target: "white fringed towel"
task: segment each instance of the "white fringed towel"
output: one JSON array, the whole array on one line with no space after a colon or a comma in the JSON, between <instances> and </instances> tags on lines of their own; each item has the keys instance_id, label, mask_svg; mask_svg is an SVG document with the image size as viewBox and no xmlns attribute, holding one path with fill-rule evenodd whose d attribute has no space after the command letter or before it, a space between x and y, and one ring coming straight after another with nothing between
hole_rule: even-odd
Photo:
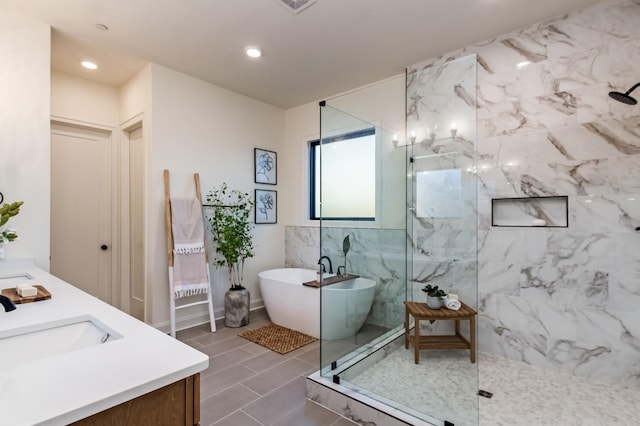
<instances>
[{"instance_id":1,"label":"white fringed towel","mask_svg":"<svg viewBox=\"0 0 640 426\"><path fill-rule=\"evenodd\" d=\"M174 298L203 294L209 292L209 280L204 245L204 226L200 201L196 198L188 199L177 199L171 198L172 229L174 246L173 286Z\"/></svg>"}]
</instances>

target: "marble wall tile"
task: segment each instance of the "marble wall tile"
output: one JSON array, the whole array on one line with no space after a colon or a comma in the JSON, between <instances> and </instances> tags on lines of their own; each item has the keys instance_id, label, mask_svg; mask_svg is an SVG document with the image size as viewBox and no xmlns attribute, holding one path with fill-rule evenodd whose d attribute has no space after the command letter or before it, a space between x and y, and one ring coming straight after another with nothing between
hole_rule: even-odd
<instances>
[{"instance_id":1,"label":"marble wall tile","mask_svg":"<svg viewBox=\"0 0 640 426\"><path fill-rule=\"evenodd\" d=\"M636 283L640 281L640 262L636 261L628 264L618 266L618 267L609 273L609 286L608 291L609 297L607 307L608 309L622 311L637 312L640 305L640 288Z\"/></svg>"},{"instance_id":2,"label":"marble wall tile","mask_svg":"<svg viewBox=\"0 0 640 426\"><path fill-rule=\"evenodd\" d=\"M498 74L502 72L508 72L513 70L517 64L524 62L536 63L547 59L547 39L546 34L547 30L542 26L534 26L534 27L502 36L498 39L492 42L479 44L473 47L473 51L478 54L479 73L480 77L483 73L490 74Z\"/></svg>"},{"instance_id":3,"label":"marble wall tile","mask_svg":"<svg viewBox=\"0 0 640 426\"><path fill-rule=\"evenodd\" d=\"M605 270L594 270L570 267L556 267L549 264L534 266L521 269L520 296L525 299L574 306L587 306L603 308L607 305L609 296L608 292L609 286L609 273Z\"/></svg>"},{"instance_id":4,"label":"marble wall tile","mask_svg":"<svg viewBox=\"0 0 640 426\"><path fill-rule=\"evenodd\" d=\"M285 227L285 267L295 267L306 268L315 270L319 268L318 264L319 254L319 229L315 227L291 227Z\"/></svg>"},{"instance_id":5,"label":"marble wall tile","mask_svg":"<svg viewBox=\"0 0 640 426\"><path fill-rule=\"evenodd\" d=\"M622 121L627 124L637 122L640 118L640 110L628 107L629 106L614 100L607 95L609 91L625 92L632 87L639 78L628 76L626 81L612 87L611 83L595 85L587 88L571 90L577 100L577 115L578 123L583 124L594 122L600 122L613 120ZM638 99L637 91L632 94ZM640 44L640 38L637 42Z\"/></svg>"},{"instance_id":6,"label":"marble wall tile","mask_svg":"<svg viewBox=\"0 0 640 426\"><path fill-rule=\"evenodd\" d=\"M416 72L433 67L431 73L449 61L473 53L477 54L477 145L478 161L474 171L477 178L479 328L479 349L559 371L639 388L638 358L633 356L638 335L621 316L640 313L640 239L635 227L640 226L640 142L640 109L614 101L607 95L610 90L625 91L639 81L640 58L640 0L608 0L548 22L469 46L416 65ZM496 228L491 226L491 198L561 195L569 196L569 226L565 228ZM414 265L414 297L419 297L420 286L427 281L445 284L455 268L455 253L445 249L439 235L445 227L433 221L418 221L422 229L410 235L418 249ZM421 99L420 109L429 110L427 100L414 91L429 85L408 85L407 96ZM446 75L438 75L438 81L447 81ZM527 66L515 67L526 60Z\"/></svg>"},{"instance_id":7,"label":"marble wall tile","mask_svg":"<svg viewBox=\"0 0 640 426\"><path fill-rule=\"evenodd\" d=\"M522 99L539 97L549 93L555 92L550 84L545 68L546 61L540 62L513 62L499 72L495 73L487 72L484 68L480 67L478 73L478 104L480 108L505 102L515 102Z\"/></svg>"},{"instance_id":8,"label":"marble wall tile","mask_svg":"<svg viewBox=\"0 0 640 426\"><path fill-rule=\"evenodd\" d=\"M522 268L519 264L500 262L485 262L480 265L478 273L483 280L483 285L479 289L481 298L485 294L498 293L506 295L520 296L520 276Z\"/></svg>"},{"instance_id":9,"label":"marble wall tile","mask_svg":"<svg viewBox=\"0 0 640 426\"><path fill-rule=\"evenodd\" d=\"M601 121L572 126L565 126L552 129L548 132L548 138L563 152L571 159L582 160L602 159L627 155L638 155L639 151L637 128L631 123L622 123L615 121Z\"/></svg>"},{"instance_id":10,"label":"marble wall tile","mask_svg":"<svg viewBox=\"0 0 640 426\"><path fill-rule=\"evenodd\" d=\"M524 362L543 367L549 367L546 355L547 351L547 335L525 330L519 330L510 328L490 316L494 313L486 310L482 307L478 317L479 319L477 334L478 350L507 358Z\"/></svg>"},{"instance_id":11,"label":"marble wall tile","mask_svg":"<svg viewBox=\"0 0 640 426\"><path fill-rule=\"evenodd\" d=\"M603 46L624 39L638 37L639 30L637 23L640 18L640 11L637 4L632 1L622 0L601 2L589 8L575 12L555 21L550 22L548 26L548 56L552 58L569 55L589 49L595 46Z\"/></svg>"},{"instance_id":12,"label":"marble wall tile","mask_svg":"<svg viewBox=\"0 0 640 426\"><path fill-rule=\"evenodd\" d=\"M561 339L571 341L577 340L577 326L575 309L567 305L542 302L544 303L535 303L536 309L541 321L548 333L548 341L551 339ZM548 345L547 352L548 354Z\"/></svg>"},{"instance_id":13,"label":"marble wall tile","mask_svg":"<svg viewBox=\"0 0 640 426\"><path fill-rule=\"evenodd\" d=\"M570 92L557 92L533 98L525 98L518 101L502 103L481 108L482 118L478 118L478 134L480 138L494 136L520 134L577 124L577 117L576 112L577 106L576 99Z\"/></svg>"},{"instance_id":14,"label":"marble wall tile","mask_svg":"<svg viewBox=\"0 0 640 426\"><path fill-rule=\"evenodd\" d=\"M608 46L599 46L594 48L566 56L547 61L542 64L542 73L546 82L547 93L566 92L571 92L577 89L582 89L591 87L595 85L607 83L609 78L611 62Z\"/></svg>"},{"instance_id":15,"label":"marble wall tile","mask_svg":"<svg viewBox=\"0 0 640 426\"><path fill-rule=\"evenodd\" d=\"M548 254L549 241L553 238L555 232L563 232L559 230L536 228L531 229L527 228L504 228L493 228L487 232L479 232L479 246L478 261L480 265L488 262L519 263L523 265L536 264L541 262Z\"/></svg>"},{"instance_id":16,"label":"marble wall tile","mask_svg":"<svg viewBox=\"0 0 640 426\"><path fill-rule=\"evenodd\" d=\"M612 43L608 46L610 61L610 69L608 79L609 85L616 90L625 92L634 84L639 80L637 69L637 64L640 63L640 37L636 37Z\"/></svg>"},{"instance_id":17,"label":"marble wall tile","mask_svg":"<svg viewBox=\"0 0 640 426\"><path fill-rule=\"evenodd\" d=\"M546 26L546 57L517 72L510 68L514 60L509 52L501 59L492 59L495 70L481 63L479 69L479 148L478 179L480 226L479 238L480 344L496 353L552 369L640 389L638 377L637 339L626 324L617 325L621 314L637 315L640 284L636 227L640 219L636 199L639 189L638 129L640 111L611 100L606 94L610 89L625 90L635 83L640 66L638 34L639 1L605 1L589 9L566 16ZM490 232L490 198L495 197L550 195L569 195L569 229ZM524 99L542 99L546 96L560 96L565 102L555 116L550 112L556 104L547 100L540 109L529 111L521 105ZM503 48L493 41L482 46L478 61ZM518 285L513 284L516 272L521 273ZM592 321L607 325L594 326ZM465 54L475 49L462 49Z\"/></svg>"},{"instance_id":18,"label":"marble wall tile","mask_svg":"<svg viewBox=\"0 0 640 426\"><path fill-rule=\"evenodd\" d=\"M616 164L615 168L616 172L614 175L618 183L618 194L626 194L633 195L640 194L640 157L636 156L628 156L626 157L619 157L615 159Z\"/></svg>"},{"instance_id":19,"label":"marble wall tile","mask_svg":"<svg viewBox=\"0 0 640 426\"><path fill-rule=\"evenodd\" d=\"M581 232L606 233L610 232L619 233L631 232L635 227L638 222L637 215L634 214L635 220L630 215L631 209L627 206L632 204L632 201L628 204L621 202L620 197L613 196L600 196L576 197L575 203L576 223L576 229Z\"/></svg>"}]
</instances>

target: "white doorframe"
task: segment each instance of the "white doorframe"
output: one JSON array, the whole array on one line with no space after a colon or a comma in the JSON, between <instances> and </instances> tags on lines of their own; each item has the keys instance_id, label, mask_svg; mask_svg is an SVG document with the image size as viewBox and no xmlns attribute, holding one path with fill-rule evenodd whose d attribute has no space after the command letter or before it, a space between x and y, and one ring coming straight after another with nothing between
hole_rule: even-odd
<instances>
[{"instance_id":1,"label":"white doorframe","mask_svg":"<svg viewBox=\"0 0 640 426\"><path fill-rule=\"evenodd\" d=\"M142 270L144 285L144 311L142 320L148 323L150 322L150 291L148 283L146 248L143 252L143 259L132 260L133 254L131 246L133 242L132 229L133 224L131 198L132 173L133 167L140 169L145 178L142 184L144 192L146 187L146 178L147 162L146 157L148 137L143 112L120 124L120 134L122 142L120 151L121 163L120 175L121 189L120 197L121 205L121 228L122 242L120 260L122 267L120 271L120 279L121 285L120 302L125 312L132 314L131 300L132 290L131 276L133 272L132 261L142 263L136 266ZM132 159L132 149L131 132L142 128L144 158ZM145 219L147 209L146 192L143 196L141 217L143 238L143 243L146 247L146 223Z\"/></svg>"}]
</instances>

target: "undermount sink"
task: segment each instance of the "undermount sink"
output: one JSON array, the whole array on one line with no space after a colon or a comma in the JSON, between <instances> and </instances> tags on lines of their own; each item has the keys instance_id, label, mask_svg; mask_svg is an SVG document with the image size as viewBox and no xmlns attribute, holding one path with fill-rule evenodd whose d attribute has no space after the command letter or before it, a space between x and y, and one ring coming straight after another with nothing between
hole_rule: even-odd
<instances>
[{"instance_id":1,"label":"undermount sink","mask_svg":"<svg viewBox=\"0 0 640 426\"><path fill-rule=\"evenodd\" d=\"M93 317L88 315L60 320L17 329L7 330L0 333L0 364L11 367L78 350L88 347L107 343L122 338L122 336L110 329Z\"/></svg>"},{"instance_id":2,"label":"undermount sink","mask_svg":"<svg viewBox=\"0 0 640 426\"><path fill-rule=\"evenodd\" d=\"M28 273L24 272L26 273L15 273L0 275L0 283L1 283L7 280L14 281L24 281L33 280L34 278L33 276Z\"/></svg>"}]
</instances>

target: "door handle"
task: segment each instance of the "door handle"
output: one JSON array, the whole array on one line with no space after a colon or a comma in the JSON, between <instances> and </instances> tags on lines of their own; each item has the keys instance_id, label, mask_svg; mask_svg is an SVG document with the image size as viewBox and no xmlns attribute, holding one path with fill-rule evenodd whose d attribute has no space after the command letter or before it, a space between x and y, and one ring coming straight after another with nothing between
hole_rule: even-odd
<instances>
[{"instance_id":1,"label":"door handle","mask_svg":"<svg viewBox=\"0 0 640 426\"><path fill-rule=\"evenodd\" d=\"M100 249L104 251L108 250L109 247L107 246L109 245L103 244L100 247Z\"/></svg>"}]
</instances>

